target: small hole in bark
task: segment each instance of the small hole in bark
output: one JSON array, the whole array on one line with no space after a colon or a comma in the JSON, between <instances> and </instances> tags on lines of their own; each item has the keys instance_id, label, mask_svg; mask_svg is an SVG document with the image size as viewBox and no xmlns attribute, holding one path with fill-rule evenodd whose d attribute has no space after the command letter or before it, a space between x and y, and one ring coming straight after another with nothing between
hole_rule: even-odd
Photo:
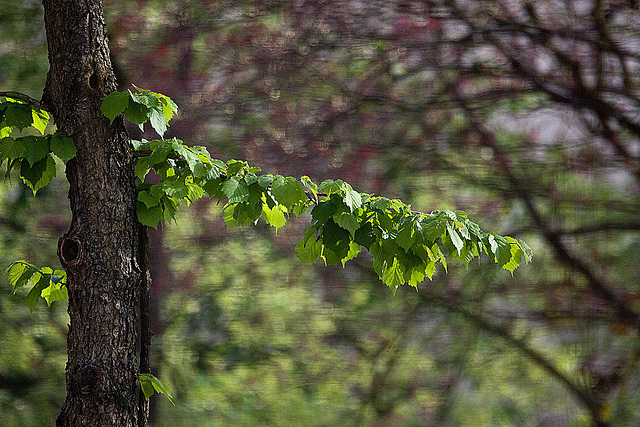
<instances>
[{"instance_id":1,"label":"small hole in bark","mask_svg":"<svg viewBox=\"0 0 640 427\"><path fill-rule=\"evenodd\" d=\"M80 252L80 246L79 242L73 239L65 239L62 244L61 249L61 254L64 262L69 264L78 259Z\"/></svg>"},{"instance_id":2,"label":"small hole in bark","mask_svg":"<svg viewBox=\"0 0 640 427\"><path fill-rule=\"evenodd\" d=\"M94 89L96 89L98 86L98 77L96 73L94 71L89 78L89 86Z\"/></svg>"}]
</instances>

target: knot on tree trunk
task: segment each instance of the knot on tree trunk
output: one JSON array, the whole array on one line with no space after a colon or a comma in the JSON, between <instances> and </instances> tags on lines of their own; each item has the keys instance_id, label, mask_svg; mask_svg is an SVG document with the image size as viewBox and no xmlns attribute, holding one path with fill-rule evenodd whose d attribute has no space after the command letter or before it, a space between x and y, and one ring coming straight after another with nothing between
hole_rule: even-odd
<instances>
[{"instance_id":1,"label":"knot on tree trunk","mask_svg":"<svg viewBox=\"0 0 640 427\"><path fill-rule=\"evenodd\" d=\"M66 268L74 266L80 263L84 256L84 252L83 247L79 238L75 236L64 236L58 240L58 256L63 266Z\"/></svg>"}]
</instances>

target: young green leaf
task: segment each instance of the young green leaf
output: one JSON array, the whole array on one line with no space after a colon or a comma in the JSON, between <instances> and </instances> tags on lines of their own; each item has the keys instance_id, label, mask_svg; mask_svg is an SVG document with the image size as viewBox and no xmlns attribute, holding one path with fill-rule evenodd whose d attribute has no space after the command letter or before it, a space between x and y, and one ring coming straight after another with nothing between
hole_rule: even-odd
<instances>
[{"instance_id":1,"label":"young green leaf","mask_svg":"<svg viewBox=\"0 0 640 427\"><path fill-rule=\"evenodd\" d=\"M362 203L361 195L357 191L353 190L350 184L344 183L343 187L345 192L344 203L350 208L351 212L360 207Z\"/></svg>"},{"instance_id":2,"label":"young green leaf","mask_svg":"<svg viewBox=\"0 0 640 427\"><path fill-rule=\"evenodd\" d=\"M32 126L38 130L39 130L42 135L44 135L47 126L49 122L50 118L49 114L47 112L36 107L32 107Z\"/></svg>"},{"instance_id":3,"label":"young green leaf","mask_svg":"<svg viewBox=\"0 0 640 427\"><path fill-rule=\"evenodd\" d=\"M151 194L149 191L143 190L138 193L137 200L143 202L148 209L149 209L160 204L160 198L159 196L155 194Z\"/></svg>"},{"instance_id":4,"label":"young green leaf","mask_svg":"<svg viewBox=\"0 0 640 427\"><path fill-rule=\"evenodd\" d=\"M271 183L271 193L279 204L286 206L290 210L295 205L299 203L304 203L306 200L306 195L300 183L293 177L278 177Z\"/></svg>"},{"instance_id":5,"label":"young green leaf","mask_svg":"<svg viewBox=\"0 0 640 427\"><path fill-rule=\"evenodd\" d=\"M142 104L134 102L130 102L128 106L124 112L125 117L131 122L139 126L140 130L144 132L144 128L143 124L148 121L149 112L149 108Z\"/></svg>"},{"instance_id":6,"label":"young green leaf","mask_svg":"<svg viewBox=\"0 0 640 427\"><path fill-rule=\"evenodd\" d=\"M45 158L37 162L31 167L27 161L21 161L20 177L25 184L32 189L34 196L38 190L48 185L56 175L56 169L55 162L50 154L47 154Z\"/></svg>"},{"instance_id":7,"label":"young green leaf","mask_svg":"<svg viewBox=\"0 0 640 427\"><path fill-rule=\"evenodd\" d=\"M335 222L341 227L349 231L353 237L355 233L360 226L360 224L357 216L350 212L344 205L337 208L332 217Z\"/></svg>"},{"instance_id":8,"label":"young green leaf","mask_svg":"<svg viewBox=\"0 0 640 427\"><path fill-rule=\"evenodd\" d=\"M113 120L120 114L124 112L128 108L131 97L131 94L128 90L123 92L113 92L106 96L103 100L101 106L101 110L102 114L109 118L111 124Z\"/></svg>"},{"instance_id":9,"label":"young green leaf","mask_svg":"<svg viewBox=\"0 0 640 427\"><path fill-rule=\"evenodd\" d=\"M275 206L272 210L267 204L263 204L262 207L266 222L270 225L276 228L276 231L281 227L285 225L286 219L284 212L282 210L283 206L281 205Z\"/></svg>"},{"instance_id":10,"label":"young green leaf","mask_svg":"<svg viewBox=\"0 0 640 427\"><path fill-rule=\"evenodd\" d=\"M49 139L44 137L30 136L26 136L28 137L18 138L24 141L24 152L23 156L29 163L32 166L37 162L45 158L49 152Z\"/></svg>"},{"instance_id":11,"label":"young green leaf","mask_svg":"<svg viewBox=\"0 0 640 427\"><path fill-rule=\"evenodd\" d=\"M458 233L456 231L450 224L447 224L446 228L451 241L457 250L457 251L460 256L460 252L464 245L464 244Z\"/></svg>"},{"instance_id":12,"label":"young green leaf","mask_svg":"<svg viewBox=\"0 0 640 427\"><path fill-rule=\"evenodd\" d=\"M9 281L13 288L13 294L21 287L25 286L38 271L39 270L32 265L23 260L18 260L20 261L15 261L10 264L5 271L9 278Z\"/></svg>"},{"instance_id":13,"label":"young green leaf","mask_svg":"<svg viewBox=\"0 0 640 427\"><path fill-rule=\"evenodd\" d=\"M63 300L68 298L68 291L66 285L59 282L55 283L52 274L49 286L45 288L41 291L41 295L45 300L50 307L51 303L55 301Z\"/></svg>"},{"instance_id":14,"label":"young green leaf","mask_svg":"<svg viewBox=\"0 0 640 427\"><path fill-rule=\"evenodd\" d=\"M163 394L168 398L171 403L175 405L169 388L163 381L149 373L139 373L139 379L143 393L147 399L156 392Z\"/></svg>"},{"instance_id":15,"label":"young green leaf","mask_svg":"<svg viewBox=\"0 0 640 427\"><path fill-rule=\"evenodd\" d=\"M75 156L77 151L76 147L72 138L68 137L64 132L58 130L51 136L50 147L51 152L57 156L61 160L66 164L69 160Z\"/></svg>"},{"instance_id":16,"label":"young green leaf","mask_svg":"<svg viewBox=\"0 0 640 427\"><path fill-rule=\"evenodd\" d=\"M163 218L163 211L162 207L158 205L153 207L149 208L143 203L139 202L137 205L137 216L139 221L144 225L152 227L156 230L158 225Z\"/></svg>"},{"instance_id":17,"label":"young green leaf","mask_svg":"<svg viewBox=\"0 0 640 427\"><path fill-rule=\"evenodd\" d=\"M162 138L168 127L167 121L161 107L155 107L150 108L149 119L152 127Z\"/></svg>"},{"instance_id":18,"label":"young green leaf","mask_svg":"<svg viewBox=\"0 0 640 427\"><path fill-rule=\"evenodd\" d=\"M223 183L222 188L223 193L228 197L229 203L240 202L244 202L248 200L250 194L246 182L242 181L236 176L229 179Z\"/></svg>"},{"instance_id":19,"label":"young green leaf","mask_svg":"<svg viewBox=\"0 0 640 427\"><path fill-rule=\"evenodd\" d=\"M295 248L295 253L303 264L311 264L316 263L322 252L322 242L315 237L316 230L314 226L310 226L305 232L303 237Z\"/></svg>"},{"instance_id":20,"label":"young green leaf","mask_svg":"<svg viewBox=\"0 0 640 427\"><path fill-rule=\"evenodd\" d=\"M20 103L11 102L6 104L5 115L5 124L12 127L16 127L21 130L29 126L33 123L32 109L29 105Z\"/></svg>"},{"instance_id":21,"label":"young green leaf","mask_svg":"<svg viewBox=\"0 0 640 427\"><path fill-rule=\"evenodd\" d=\"M50 285L50 274L37 273L41 276L40 277L31 289L27 296L25 298L25 303L30 307L30 311L33 312L41 295L42 291Z\"/></svg>"},{"instance_id":22,"label":"young green leaf","mask_svg":"<svg viewBox=\"0 0 640 427\"><path fill-rule=\"evenodd\" d=\"M25 149L25 142L23 138L15 139L8 137L6 137L0 140L0 157L10 159L15 159L23 157Z\"/></svg>"}]
</instances>

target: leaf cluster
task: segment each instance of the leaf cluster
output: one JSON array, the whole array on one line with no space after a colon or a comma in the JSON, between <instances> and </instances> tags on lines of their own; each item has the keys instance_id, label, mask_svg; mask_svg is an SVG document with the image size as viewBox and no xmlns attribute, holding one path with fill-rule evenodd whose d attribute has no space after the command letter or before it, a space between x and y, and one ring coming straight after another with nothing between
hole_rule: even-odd
<instances>
[{"instance_id":1,"label":"leaf cluster","mask_svg":"<svg viewBox=\"0 0 640 427\"><path fill-rule=\"evenodd\" d=\"M169 388L163 381L149 373L139 373L139 379L140 385L146 400L151 396L156 393L164 394L168 398L171 403L175 405Z\"/></svg>"},{"instance_id":2,"label":"leaf cluster","mask_svg":"<svg viewBox=\"0 0 640 427\"><path fill-rule=\"evenodd\" d=\"M142 154L136 166L136 174L141 180L138 196L138 217L141 223L155 228L164 220L174 219L181 202L190 203L204 195L226 201L224 209L224 220L229 227L250 225L262 218L277 230L284 225L291 215L300 216L313 206L311 212L312 222L294 251L303 263L314 263L321 259L328 265L343 264L356 257L363 247L371 253L375 270L383 282L394 290L401 284L416 286L426 278L432 279L437 262L447 268L447 256L468 265L472 259L484 253L500 267L513 272L524 260L528 263L533 253L524 241L485 232L462 211L438 211L427 214L412 211L410 206L398 200L357 192L347 183L340 180L327 180L318 185L305 176L300 179L268 174L259 175L260 168L249 166L245 161L231 160L226 163L211 158L204 147L187 147L178 139L149 141L134 141L135 148ZM145 181L145 177L152 170L162 177L156 185Z\"/></svg>"},{"instance_id":3,"label":"leaf cluster","mask_svg":"<svg viewBox=\"0 0 640 427\"><path fill-rule=\"evenodd\" d=\"M177 111L178 107L170 98L164 95L132 85L135 91L128 90L121 92L113 92L104 98L101 107L101 112L112 122L118 115L123 113L129 121L139 126L140 130L144 132L144 123L149 121L153 129L162 137L168 128L168 123Z\"/></svg>"},{"instance_id":4,"label":"leaf cluster","mask_svg":"<svg viewBox=\"0 0 640 427\"><path fill-rule=\"evenodd\" d=\"M401 201L358 192L341 180L327 180L318 185L306 176L297 178L267 174L259 175L260 169L237 159L226 163L211 158L205 147L188 147L176 138L149 141L133 141L134 148L141 154L134 172L140 180L137 211L140 223L156 228L163 221L174 219L181 203L189 204L205 195L225 201L224 220L228 227L250 225L262 218L277 230L285 224L290 215L300 216L312 206L312 221L295 250L301 262L311 264L321 259L328 265L343 264L356 257L363 247L373 255L373 268L384 283L395 290L399 285L408 284L415 287L427 277L432 279L437 262L447 268L447 256L468 265L472 259L486 253L490 260L512 273L524 260L528 263L533 253L524 241L485 232L462 211L437 211L429 214L412 211L410 206ZM158 134L163 135L167 124L158 125L157 120L170 120L177 108L169 98L134 86L138 94L129 91L109 94L103 101L102 110L111 121L122 112L128 120L140 125L149 120ZM145 178L151 170L162 177L159 183L146 182Z\"/></svg>"},{"instance_id":5,"label":"leaf cluster","mask_svg":"<svg viewBox=\"0 0 640 427\"><path fill-rule=\"evenodd\" d=\"M52 134L45 135L45 131L50 121L50 117L48 113L17 96L4 96L4 101L0 101L0 165L7 161L6 178L13 169L19 170L20 179L31 189L35 195L38 190L48 185L56 175L56 168L53 153L65 163L75 156L76 150L73 140L59 130ZM37 130L36 134L18 137L10 137L15 130L21 131L30 127Z\"/></svg>"},{"instance_id":6,"label":"leaf cluster","mask_svg":"<svg viewBox=\"0 0 640 427\"><path fill-rule=\"evenodd\" d=\"M66 284L66 272L63 270L54 270L49 267L43 267L39 269L33 265L23 260L19 260L11 263L5 271L13 288L13 294L21 287L31 284L32 286L29 292L25 298L25 303L29 306L31 311L33 311L40 297L44 298L49 306L55 301L66 299L68 296Z\"/></svg>"}]
</instances>

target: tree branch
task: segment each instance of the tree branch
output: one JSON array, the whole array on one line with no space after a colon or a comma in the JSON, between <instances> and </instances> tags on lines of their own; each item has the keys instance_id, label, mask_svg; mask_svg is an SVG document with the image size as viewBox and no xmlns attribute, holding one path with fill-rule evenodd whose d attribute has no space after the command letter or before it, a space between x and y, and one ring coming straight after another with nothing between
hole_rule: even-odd
<instances>
[{"instance_id":1,"label":"tree branch","mask_svg":"<svg viewBox=\"0 0 640 427\"><path fill-rule=\"evenodd\" d=\"M595 426L606 426L601 417L601 403L597 401L591 392L583 387L573 382L564 374L557 369L551 361L531 347L524 340L514 337L505 327L495 324L457 304L435 293L426 291L424 287L419 292L420 297L425 301L432 303L434 302L450 311L460 314L466 319L485 331L502 338L532 361L539 367L555 378L569 390L575 396L581 401L591 414Z\"/></svg>"},{"instance_id":2,"label":"tree branch","mask_svg":"<svg viewBox=\"0 0 640 427\"><path fill-rule=\"evenodd\" d=\"M11 91L0 91L0 97L8 97L17 98L21 99L38 108L46 111L51 112L47 106L43 103L25 94L19 92Z\"/></svg>"}]
</instances>

